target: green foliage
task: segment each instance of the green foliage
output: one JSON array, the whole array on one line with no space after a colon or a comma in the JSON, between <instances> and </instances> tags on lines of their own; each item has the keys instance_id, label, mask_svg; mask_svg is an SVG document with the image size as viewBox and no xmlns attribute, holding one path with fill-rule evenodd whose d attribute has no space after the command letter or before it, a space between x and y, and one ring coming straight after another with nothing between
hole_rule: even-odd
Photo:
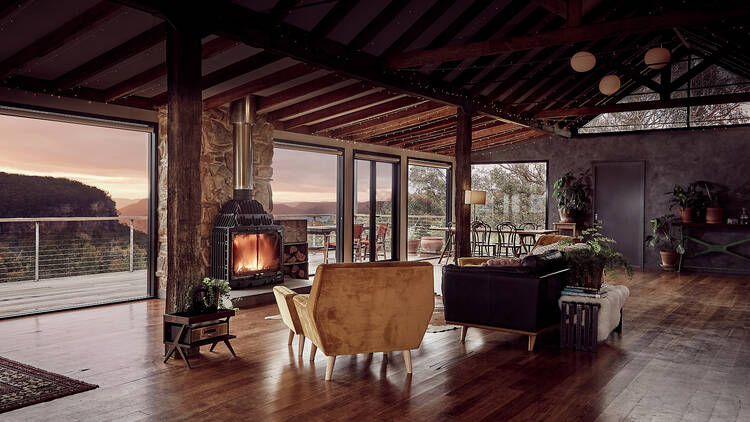
<instances>
[{"instance_id":1,"label":"green foliage","mask_svg":"<svg viewBox=\"0 0 750 422\"><path fill-rule=\"evenodd\" d=\"M650 247L656 248L662 251L673 251L682 254L685 252L684 246L679 236L674 234L674 227L672 224L673 215L664 215L659 217L653 218L650 222L652 234L648 236L645 241L646 245Z\"/></svg>"},{"instance_id":2,"label":"green foliage","mask_svg":"<svg viewBox=\"0 0 750 422\"><path fill-rule=\"evenodd\" d=\"M597 278L602 271L606 274L614 276L614 271L620 269L624 270L629 278L633 276L633 268L624 258L621 252L615 252L612 248L616 241L601 234L600 231L601 225L595 225L594 227L584 230L581 236L573 240L560 242L562 246L571 245L577 242L586 244L589 248L575 248L565 252L565 256L570 272L572 279L577 281L593 279Z\"/></svg>"},{"instance_id":3,"label":"green foliage","mask_svg":"<svg viewBox=\"0 0 750 422\"><path fill-rule=\"evenodd\" d=\"M701 208L706 207L713 207L720 208L727 191L726 187L718 184L706 181L698 181L694 183L700 188L705 189L705 202Z\"/></svg>"},{"instance_id":4,"label":"green foliage","mask_svg":"<svg viewBox=\"0 0 750 422\"><path fill-rule=\"evenodd\" d=\"M590 204L590 170L585 170L577 177L570 172L566 173L553 184L553 197L557 199L558 206L561 211L565 213L583 213L587 211Z\"/></svg>"},{"instance_id":5,"label":"green foliage","mask_svg":"<svg viewBox=\"0 0 750 422\"><path fill-rule=\"evenodd\" d=\"M407 206L409 215L445 215L446 205L446 170L442 169L412 165L409 168L409 188L408 202Z\"/></svg>"},{"instance_id":6,"label":"green foliage","mask_svg":"<svg viewBox=\"0 0 750 422\"><path fill-rule=\"evenodd\" d=\"M223 302L229 299L229 295L231 291L231 287L228 281L219 279L206 278L196 285L191 285L186 292L185 301L185 310L183 311L196 314L213 312L217 309L228 309Z\"/></svg>"},{"instance_id":7,"label":"green foliage","mask_svg":"<svg viewBox=\"0 0 750 422\"><path fill-rule=\"evenodd\" d=\"M675 184L672 192L667 192L666 195L673 195L670 199L670 209L676 207L684 209L691 207L694 207L698 209L704 208L707 201L707 198L705 194L700 188L699 183L695 182L690 184L685 188L677 184Z\"/></svg>"},{"instance_id":8,"label":"green foliage","mask_svg":"<svg viewBox=\"0 0 750 422\"><path fill-rule=\"evenodd\" d=\"M487 191L487 202L485 206L480 205L473 207L474 218L485 222L494 228L499 224L507 221L519 226L522 223L531 222L541 226L545 226L547 182L547 172L546 163L536 162L532 163L505 163L486 165L472 165L472 189Z\"/></svg>"}]
</instances>

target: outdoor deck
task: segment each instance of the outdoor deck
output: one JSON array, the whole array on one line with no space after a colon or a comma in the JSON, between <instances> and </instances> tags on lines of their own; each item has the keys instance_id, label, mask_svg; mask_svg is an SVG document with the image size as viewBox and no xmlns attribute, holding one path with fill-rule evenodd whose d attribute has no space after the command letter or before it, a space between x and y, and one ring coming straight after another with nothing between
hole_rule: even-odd
<instances>
[{"instance_id":1,"label":"outdoor deck","mask_svg":"<svg viewBox=\"0 0 750 422\"><path fill-rule=\"evenodd\" d=\"M67 309L96 304L109 303L131 299L147 297L147 279L146 270L138 270L131 272L117 272L69 277L45 279L38 281L20 281L0 283L0 318L13 316Z\"/></svg>"}]
</instances>

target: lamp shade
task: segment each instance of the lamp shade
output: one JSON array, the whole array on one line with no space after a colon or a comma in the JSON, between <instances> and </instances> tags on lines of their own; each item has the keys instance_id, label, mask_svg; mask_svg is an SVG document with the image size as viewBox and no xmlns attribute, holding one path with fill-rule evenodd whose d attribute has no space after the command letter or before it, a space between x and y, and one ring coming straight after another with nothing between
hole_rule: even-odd
<instances>
[{"instance_id":1,"label":"lamp shade","mask_svg":"<svg viewBox=\"0 0 750 422\"><path fill-rule=\"evenodd\" d=\"M486 202L486 191L466 190L465 193L465 204L476 205L484 205Z\"/></svg>"},{"instance_id":2,"label":"lamp shade","mask_svg":"<svg viewBox=\"0 0 750 422\"><path fill-rule=\"evenodd\" d=\"M671 57L670 52L667 48L659 47L657 48L653 48L647 51L644 58L644 61L647 66L652 69L660 69L666 66L669 62Z\"/></svg>"},{"instance_id":3,"label":"lamp shade","mask_svg":"<svg viewBox=\"0 0 750 422\"><path fill-rule=\"evenodd\" d=\"M574 71L579 72L586 72L590 70L595 66L596 62L596 57L591 53L587 51L579 51L572 56L570 60L570 64Z\"/></svg>"},{"instance_id":4,"label":"lamp shade","mask_svg":"<svg viewBox=\"0 0 750 422\"><path fill-rule=\"evenodd\" d=\"M600 80L599 87L600 92L605 95L611 95L615 93L619 90L621 85L619 77L615 75L607 75Z\"/></svg>"}]
</instances>

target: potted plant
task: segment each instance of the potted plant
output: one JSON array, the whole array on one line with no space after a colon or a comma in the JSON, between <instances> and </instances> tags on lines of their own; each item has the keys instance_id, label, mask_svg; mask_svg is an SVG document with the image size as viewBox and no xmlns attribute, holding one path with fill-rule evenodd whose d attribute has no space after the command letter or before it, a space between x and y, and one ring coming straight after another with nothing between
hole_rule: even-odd
<instances>
[{"instance_id":1,"label":"potted plant","mask_svg":"<svg viewBox=\"0 0 750 422\"><path fill-rule=\"evenodd\" d=\"M723 188L719 185L708 182L698 182L702 184L705 190L706 198L706 205L705 216L707 224L721 224L723 220L724 211L720 203L720 197L723 192Z\"/></svg>"},{"instance_id":2,"label":"potted plant","mask_svg":"<svg viewBox=\"0 0 750 422\"><path fill-rule=\"evenodd\" d=\"M595 223L594 227L584 230L581 235L573 240L559 242L562 246L577 243L581 243L587 246L571 248L564 253L570 271L571 285L591 289L597 289L601 288L604 274L613 275L615 270L624 270L629 278L633 276L633 269L620 252L613 251L612 246L617 242L601 234L599 230L601 226Z\"/></svg>"},{"instance_id":3,"label":"potted plant","mask_svg":"<svg viewBox=\"0 0 750 422\"><path fill-rule=\"evenodd\" d=\"M681 240L678 236L674 235L672 221L673 215L664 215L659 217L655 218L650 221L652 230L652 234L646 238L646 242L647 246L659 249L662 263L661 268L665 270L674 270L678 254L684 254L685 250Z\"/></svg>"},{"instance_id":4,"label":"potted plant","mask_svg":"<svg viewBox=\"0 0 750 422\"><path fill-rule=\"evenodd\" d=\"M575 222L584 217L590 203L589 192L590 194L590 171L588 170L583 172L577 177L570 172L566 173L553 184L553 196L557 199L559 214L561 222Z\"/></svg>"},{"instance_id":5,"label":"potted plant","mask_svg":"<svg viewBox=\"0 0 750 422\"><path fill-rule=\"evenodd\" d=\"M672 195L670 202L670 210L677 206L680 215L681 223L691 223L695 221L696 209L701 207L703 205L705 198L702 191L699 190L697 183L691 183L685 188L679 185L675 184L672 192L667 192L666 195Z\"/></svg>"},{"instance_id":6,"label":"potted plant","mask_svg":"<svg viewBox=\"0 0 750 422\"><path fill-rule=\"evenodd\" d=\"M220 309L228 309L224 303L224 299L229 300L229 296L231 289L228 281L219 279L213 279L207 277L197 284L189 287L186 293L186 307L185 311L190 314L202 314L213 313Z\"/></svg>"}]
</instances>

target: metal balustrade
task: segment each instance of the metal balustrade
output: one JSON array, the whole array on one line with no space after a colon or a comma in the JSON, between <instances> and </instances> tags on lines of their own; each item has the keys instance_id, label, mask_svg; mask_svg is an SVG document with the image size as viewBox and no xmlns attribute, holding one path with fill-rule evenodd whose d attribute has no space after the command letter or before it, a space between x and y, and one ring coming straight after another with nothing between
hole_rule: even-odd
<instances>
[{"instance_id":1,"label":"metal balustrade","mask_svg":"<svg viewBox=\"0 0 750 422\"><path fill-rule=\"evenodd\" d=\"M0 283L5 282L32 280L70 276L146 269L147 249L136 244L134 226L135 220L147 220L148 216L119 216L117 217L55 217L33 218L0 218ZM122 222L128 222L129 233L124 236L120 233L97 226L97 222ZM62 231L49 227L45 234L45 224L53 225L63 223L80 223L80 227L70 227Z\"/></svg>"}]
</instances>

